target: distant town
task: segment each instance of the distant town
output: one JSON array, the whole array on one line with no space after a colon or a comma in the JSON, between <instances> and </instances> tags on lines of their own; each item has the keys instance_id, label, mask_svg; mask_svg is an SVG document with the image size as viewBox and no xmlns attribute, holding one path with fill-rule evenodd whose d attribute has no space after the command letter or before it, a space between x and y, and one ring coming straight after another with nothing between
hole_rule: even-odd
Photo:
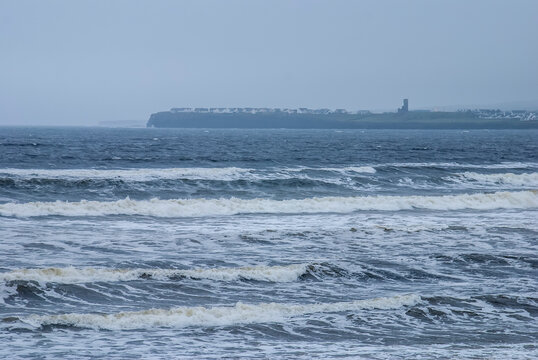
<instances>
[{"instance_id":1,"label":"distant town","mask_svg":"<svg viewBox=\"0 0 538 360\"><path fill-rule=\"evenodd\" d=\"M337 109L333 110L324 108L320 109L298 108L294 109L290 108L254 108L250 107L242 108L233 107L231 108L173 108L169 111L173 113L189 112L204 113L215 113L219 114L242 113L258 114L259 113L277 113L300 114L370 114L371 112L367 110L351 111L343 109Z\"/></svg>"},{"instance_id":2,"label":"distant town","mask_svg":"<svg viewBox=\"0 0 538 360\"><path fill-rule=\"evenodd\" d=\"M328 129L355 129L359 128L384 129L497 129L538 128L538 111L518 110L504 111L497 109L464 109L455 111L409 110L409 99L403 99L402 105L394 112L375 113L368 110L349 111L344 109L274 108L240 107L215 107L201 108L182 107L152 114L146 125L148 127L173 128L251 128Z\"/></svg>"},{"instance_id":3,"label":"distant town","mask_svg":"<svg viewBox=\"0 0 538 360\"><path fill-rule=\"evenodd\" d=\"M470 111L473 114L479 118L486 119L511 119L525 121L529 121L538 120L538 111L517 110L505 111L489 109L475 109L473 110L457 110L460 112Z\"/></svg>"},{"instance_id":4,"label":"distant town","mask_svg":"<svg viewBox=\"0 0 538 360\"><path fill-rule=\"evenodd\" d=\"M266 113L268 114L275 113L323 115L337 114L360 115L373 115L374 113L368 110L361 110L351 111L344 109L332 109L324 108L320 109L298 108L264 108L246 107L242 108L238 107L220 107L202 108L183 107L179 108L171 108L170 113L195 113L228 114L261 114ZM498 109L461 109L456 112L463 112L472 114L474 117L484 119L510 119L526 121L538 120L538 111L518 110L503 111ZM397 109L398 114L410 112L408 99L404 99L402 107ZM413 112L439 112L434 110L414 110Z\"/></svg>"}]
</instances>

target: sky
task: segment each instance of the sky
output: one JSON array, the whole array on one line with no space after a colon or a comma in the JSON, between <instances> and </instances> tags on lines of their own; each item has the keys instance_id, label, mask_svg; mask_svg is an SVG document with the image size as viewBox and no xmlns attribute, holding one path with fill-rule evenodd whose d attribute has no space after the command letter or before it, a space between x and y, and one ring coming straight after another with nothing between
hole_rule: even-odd
<instances>
[{"instance_id":1,"label":"sky","mask_svg":"<svg viewBox=\"0 0 538 360\"><path fill-rule=\"evenodd\" d=\"M452 105L489 104L538 100L538 1L534 0L374 0L370 1L316 0L115 1L111 0L44 1L0 0L0 125L95 125L102 121L147 120L152 113L176 107L267 107L396 110L403 98L409 98L410 109Z\"/></svg>"}]
</instances>

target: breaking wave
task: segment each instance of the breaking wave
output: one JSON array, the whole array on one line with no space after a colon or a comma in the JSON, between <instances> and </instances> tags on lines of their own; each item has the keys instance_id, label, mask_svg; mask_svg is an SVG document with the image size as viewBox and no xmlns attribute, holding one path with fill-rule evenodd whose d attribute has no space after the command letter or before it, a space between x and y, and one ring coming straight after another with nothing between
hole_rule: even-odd
<instances>
[{"instance_id":1,"label":"breaking wave","mask_svg":"<svg viewBox=\"0 0 538 360\"><path fill-rule=\"evenodd\" d=\"M498 163L494 164L473 164L469 163L447 162L417 162L413 163L409 162L407 163L401 162L403 163L393 163L379 164L378 166L402 167L405 168L453 168L496 169L522 169L533 168L538 167L538 163L507 162Z\"/></svg>"},{"instance_id":2,"label":"breaking wave","mask_svg":"<svg viewBox=\"0 0 538 360\"><path fill-rule=\"evenodd\" d=\"M170 327L175 328L193 326L230 326L238 324L281 322L288 318L314 313L326 313L363 310L370 309L394 309L417 304L421 299L419 295L410 294L398 296L333 303L303 304L267 303L252 305L239 302L234 306L199 307L179 307L168 309L157 309L109 314L74 313L55 315L32 315L16 319L36 328L43 326L71 326L85 328L116 330L144 329L159 327ZM12 323L15 319L9 319Z\"/></svg>"},{"instance_id":3,"label":"breaking wave","mask_svg":"<svg viewBox=\"0 0 538 360\"><path fill-rule=\"evenodd\" d=\"M114 179L132 181L148 181L160 179L202 179L211 180L215 179L226 180L239 179L244 173L249 173L253 169L232 167L225 167L223 168L145 168L123 169L12 169L0 169L0 174L5 175L17 176L25 178L68 179L74 180L87 179Z\"/></svg>"},{"instance_id":4,"label":"breaking wave","mask_svg":"<svg viewBox=\"0 0 538 360\"><path fill-rule=\"evenodd\" d=\"M26 269L18 269L10 272L0 273L0 278L4 281L34 281L40 283L46 283L50 282L70 284L93 282L106 282L129 281L145 278L163 280L180 277L196 279L207 279L220 281L251 280L274 282L291 282L296 280L310 269L308 264L293 264L285 266L262 266L227 268L214 268L185 270L179 269L118 269L96 268L76 268L72 267L60 268Z\"/></svg>"},{"instance_id":5,"label":"breaking wave","mask_svg":"<svg viewBox=\"0 0 538 360\"><path fill-rule=\"evenodd\" d=\"M538 173L535 172L531 173L524 173L520 174L508 173L486 174L471 172L464 172L466 173L457 174L449 179L458 182L477 182L475 183L490 185L488 184L506 185L530 187L538 187Z\"/></svg>"},{"instance_id":6,"label":"breaking wave","mask_svg":"<svg viewBox=\"0 0 538 360\"><path fill-rule=\"evenodd\" d=\"M357 173L373 174L377 171L372 166L349 166L347 167L333 167L329 168L315 167L303 167L256 169L233 167L211 168L145 168L123 169L18 169L12 168L0 169L0 175L7 176L14 176L25 179L55 179L76 181L77 180L119 180L137 182L160 180L175 180L179 179L198 180L218 180L261 179L291 178L296 173L310 170L317 171L326 171L344 174Z\"/></svg>"},{"instance_id":7,"label":"breaking wave","mask_svg":"<svg viewBox=\"0 0 538 360\"><path fill-rule=\"evenodd\" d=\"M308 170L336 172L346 174L353 172L356 173L361 173L372 174L376 173L376 169L371 166L350 166L346 167L309 167L287 168L283 170L293 172Z\"/></svg>"},{"instance_id":8,"label":"breaking wave","mask_svg":"<svg viewBox=\"0 0 538 360\"><path fill-rule=\"evenodd\" d=\"M106 202L94 201L67 202L67 201L15 203L0 204L0 216L28 217L41 216L86 216L131 215L162 217L190 217L232 215L250 213L271 213L275 214L296 213L346 213L363 210L390 211L419 209L440 210L461 210L466 209L481 210L504 209L525 209L538 207L538 189L529 191L484 193L437 196L375 196L353 197L326 197L286 200L256 199L223 198L217 199L180 199L162 200L158 199L144 200L132 200L128 198L122 200Z\"/></svg>"}]
</instances>

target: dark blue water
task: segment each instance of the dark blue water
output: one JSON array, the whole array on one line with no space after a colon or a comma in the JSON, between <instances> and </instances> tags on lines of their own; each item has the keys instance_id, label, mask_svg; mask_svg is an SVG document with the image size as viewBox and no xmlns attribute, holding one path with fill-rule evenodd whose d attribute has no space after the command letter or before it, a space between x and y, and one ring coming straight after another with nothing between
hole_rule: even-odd
<instances>
[{"instance_id":1,"label":"dark blue water","mask_svg":"<svg viewBox=\"0 0 538 360\"><path fill-rule=\"evenodd\" d=\"M240 130L58 128L0 128L0 336L3 343L0 356L26 358L333 358L531 358L537 355L538 277L538 131Z\"/></svg>"}]
</instances>

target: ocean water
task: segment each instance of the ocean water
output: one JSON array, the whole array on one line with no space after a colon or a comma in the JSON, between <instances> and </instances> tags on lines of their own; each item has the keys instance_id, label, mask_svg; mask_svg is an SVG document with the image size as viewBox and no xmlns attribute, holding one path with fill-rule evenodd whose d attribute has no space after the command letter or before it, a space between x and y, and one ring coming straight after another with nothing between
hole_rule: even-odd
<instances>
[{"instance_id":1,"label":"ocean water","mask_svg":"<svg viewBox=\"0 0 538 360\"><path fill-rule=\"evenodd\" d=\"M446 359L529 359L538 357L538 131L213 130L69 128L0 128L0 358L49 359L291 358Z\"/></svg>"}]
</instances>

